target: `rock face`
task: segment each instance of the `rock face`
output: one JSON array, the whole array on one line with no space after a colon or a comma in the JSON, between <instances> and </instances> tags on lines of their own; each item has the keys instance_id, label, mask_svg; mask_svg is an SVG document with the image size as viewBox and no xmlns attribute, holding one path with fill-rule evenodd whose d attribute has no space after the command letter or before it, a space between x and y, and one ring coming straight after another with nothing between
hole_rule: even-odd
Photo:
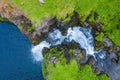
<instances>
[{"instance_id":1,"label":"rock face","mask_svg":"<svg viewBox=\"0 0 120 80\"><path fill-rule=\"evenodd\" d=\"M3 18L7 19L8 21L13 23L19 27L20 25L21 27L21 29L20 29L24 34L28 36L32 43L35 44L39 43L41 40L41 39L45 37L44 33L46 33L50 30L49 28L54 25L54 27L57 20L55 17L46 18L42 20L41 24L38 26L34 26L34 24L32 24L31 20L27 18L23 12L24 11L22 11L18 8L17 7L14 3L8 2L4 1L6 0L1 0L0 3L0 16Z\"/></svg>"},{"instance_id":2,"label":"rock face","mask_svg":"<svg viewBox=\"0 0 120 80\"><path fill-rule=\"evenodd\" d=\"M55 63L59 61L57 58L58 57L51 57L50 62L51 63Z\"/></svg>"},{"instance_id":3,"label":"rock face","mask_svg":"<svg viewBox=\"0 0 120 80\"><path fill-rule=\"evenodd\" d=\"M97 55L96 53L96 60L93 61L93 63L94 69L93 69L96 73L97 75L103 73L107 74L112 80L120 80L119 73L120 75L120 68L119 59L117 55L120 51L120 49L117 45L116 47L115 44L107 37L103 37L103 47L102 48L104 49L99 50L98 54L100 55ZM101 55L106 55L103 57L101 57ZM96 69L98 69L97 73L96 70Z\"/></svg>"},{"instance_id":4,"label":"rock face","mask_svg":"<svg viewBox=\"0 0 120 80\"><path fill-rule=\"evenodd\" d=\"M0 7L0 15L3 17L12 19L11 18L14 16L18 16L24 13L16 7L13 3L9 3L4 0L1 0Z\"/></svg>"},{"instance_id":5,"label":"rock face","mask_svg":"<svg viewBox=\"0 0 120 80\"><path fill-rule=\"evenodd\" d=\"M45 39L47 33L51 30L53 30L51 29L57 26L56 24L58 23L58 22L56 18L57 17L48 17L50 18L45 18L42 20L40 25L36 27L34 32L33 33L33 37L36 42L37 40L37 44L38 43L44 39Z\"/></svg>"},{"instance_id":6,"label":"rock face","mask_svg":"<svg viewBox=\"0 0 120 80\"><path fill-rule=\"evenodd\" d=\"M11 22L19 27L20 27L21 32L25 34L25 35L29 37L29 38L33 44L37 44L45 38L47 33L50 31L52 31L54 27L58 28L64 33L62 34L66 34L66 32L64 32L68 29L67 28L74 25L79 24L79 15L76 13L75 12L73 16L71 16L71 18L69 22L62 23L62 21L57 19L58 18L54 17L45 18L42 20L40 25L36 26L33 25L36 25L32 23L30 19L25 16L24 12L19 9L15 4L10 2L6 2L5 0L1 0L0 7L0 15L1 17L6 19L10 22ZM24 3L20 3L23 5L24 5ZM66 25L67 27L65 27Z\"/></svg>"},{"instance_id":7,"label":"rock face","mask_svg":"<svg viewBox=\"0 0 120 80\"><path fill-rule=\"evenodd\" d=\"M23 11L22 11L13 4L14 3L7 2L4 0L2 0L0 4L1 4L0 7L0 16L4 18L6 18L12 22L16 25L19 25L17 26L22 25L24 29L25 28L27 28L25 27L30 26L32 25L30 20L26 17L24 15Z\"/></svg>"},{"instance_id":8,"label":"rock face","mask_svg":"<svg viewBox=\"0 0 120 80\"><path fill-rule=\"evenodd\" d=\"M2 18L6 18L8 21L13 23L18 26L22 26L21 31L30 38L28 39L31 39L30 35L31 37L31 32L28 31L28 26L32 27L32 25L31 20L30 20L25 16L24 15L23 10L22 12L19 8L18 9L16 5L10 2L6 2L5 0L1 0L0 5L0 15Z\"/></svg>"},{"instance_id":9,"label":"rock face","mask_svg":"<svg viewBox=\"0 0 120 80\"><path fill-rule=\"evenodd\" d=\"M96 61L95 59L93 64L94 66L94 71L97 67L99 71L96 72L97 75L101 73L105 73L106 74L113 80L119 80L120 78L119 76L120 72L120 64L116 64L118 63L112 61L112 59L118 60L116 55L113 53L109 54L105 51L104 50L100 50L99 53L100 55L99 55L96 55ZM106 55L104 56L106 57L102 58L99 56L102 55Z\"/></svg>"}]
</instances>

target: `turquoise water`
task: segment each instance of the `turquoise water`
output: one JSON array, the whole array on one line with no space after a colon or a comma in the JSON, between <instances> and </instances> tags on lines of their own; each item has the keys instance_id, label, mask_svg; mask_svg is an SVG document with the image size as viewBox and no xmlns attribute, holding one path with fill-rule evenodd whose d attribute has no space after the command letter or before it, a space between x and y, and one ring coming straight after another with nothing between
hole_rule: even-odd
<instances>
[{"instance_id":1,"label":"turquoise water","mask_svg":"<svg viewBox=\"0 0 120 80\"><path fill-rule=\"evenodd\" d=\"M29 40L25 35L21 33L19 29L14 25L10 23L4 22L0 22L0 80L43 80L43 77L41 69L41 63L34 63L32 57L31 49L32 45Z\"/></svg>"}]
</instances>

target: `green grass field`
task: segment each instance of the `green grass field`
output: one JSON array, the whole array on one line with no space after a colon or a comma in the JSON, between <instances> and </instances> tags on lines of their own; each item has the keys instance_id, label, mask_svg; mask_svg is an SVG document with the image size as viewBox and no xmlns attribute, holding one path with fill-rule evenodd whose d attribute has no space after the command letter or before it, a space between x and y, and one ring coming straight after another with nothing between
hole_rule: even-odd
<instances>
[{"instance_id":1,"label":"green grass field","mask_svg":"<svg viewBox=\"0 0 120 80\"><path fill-rule=\"evenodd\" d=\"M80 15L82 20L84 21L89 14L91 14L89 21L94 22L101 22L104 24L100 27L106 31L108 31L104 34L107 35L118 45L120 45L119 37L120 33L120 29L116 29L116 27L120 28L120 11L119 6L120 1L118 0L53 0L44 0L45 2L45 4L42 4L38 2L38 0L9 0L7 1L13 2L22 10L23 10L26 16L31 20L32 20L32 23L39 25L42 18L52 16L57 16L57 18L64 18L66 15L67 14L71 15L73 12L74 11L78 12ZM93 19L94 12L96 12L98 15L98 19L96 20ZM98 41L100 37L103 37L101 36L96 38ZM21 3L24 3L22 6Z\"/></svg>"}]
</instances>

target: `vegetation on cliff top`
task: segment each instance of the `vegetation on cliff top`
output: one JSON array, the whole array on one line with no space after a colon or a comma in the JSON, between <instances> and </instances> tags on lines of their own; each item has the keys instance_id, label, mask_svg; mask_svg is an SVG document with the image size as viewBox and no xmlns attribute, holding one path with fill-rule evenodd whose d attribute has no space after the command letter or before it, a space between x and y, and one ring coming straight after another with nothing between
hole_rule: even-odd
<instances>
[{"instance_id":1,"label":"vegetation on cliff top","mask_svg":"<svg viewBox=\"0 0 120 80\"><path fill-rule=\"evenodd\" d=\"M73 53L72 48L69 52L69 56L70 54L71 59L69 63L67 63L67 61L64 57L64 50L57 50L57 48L55 47L53 48L52 48L45 53L44 58L45 58L42 64L43 68L42 69L44 77L48 79L46 80L92 80L90 79L95 80L110 80L106 75L102 75L98 76L94 73L93 72L89 64L83 65L79 65L76 60L77 60L74 56L73 58ZM51 58L53 57L57 57L58 61L59 62L52 63ZM46 66L46 67L43 66L47 65ZM78 59L78 56L77 57Z\"/></svg>"},{"instance_id":2,"label":"vegetation on cliff top","mask_svg":"<svg viewBox=\"0 0 120 80\"><path fill-rule=\"evenodd\" d=\"M73 60L69 63L71 64L63 65L61 63L57 63L55 68L53 65L54 64L48 64L48 73L49 71L48 76L48 80L92 80L90 79L95 80L110 80L106 75L102 75L98 76L94 73L92 71L91 67L88 65L84 65L83 67L79 68L78 67L78 63L77 65L76 61Z\"/></svg>"},{"instance_id":3,"label":"vegetation on cliff top","mask_svg":"<svg viewBox=\"0 0 120 80\"><path fill-rule=\"evenodd\" d=\"M70 15L75 11L79 13L81 17L81 20L86 20L86 19L91 22L101 22L104 24L100 27L106 32L105 35L107 35L118 45L120 45L119 39L120 31L120 17L119 0L54 0L56 1L50 0L44 0L45 2L45 4L41 4L38 0L20 0L6 0L15 3L20 9L24 11L25 15L31 20L32 20L32 23L36 24L40 24L41 19L45 17L54 16L56 16L58 18L65 18L67 14ZM96 40L100 41L99 38L101 37L96 37ZM94 17L96 14L96 18ZM88 15L90 18L88 19Z\"/></svg>"}]
</instances>

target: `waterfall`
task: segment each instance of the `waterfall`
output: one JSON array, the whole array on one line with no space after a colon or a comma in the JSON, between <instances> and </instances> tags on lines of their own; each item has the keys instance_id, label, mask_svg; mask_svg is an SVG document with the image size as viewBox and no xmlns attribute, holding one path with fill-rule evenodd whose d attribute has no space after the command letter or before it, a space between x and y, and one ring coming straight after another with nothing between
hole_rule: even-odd
<instances>
[{"instance_id":1,"label":"waterfall","mask_svg":"<svg viewBox=\"0 0 120 80\"><path fill-rule=\"evenodd\" d=\"M32 50L33 56L36 61L41 61L43 58L42 54L42 50L46 47L46 48L50 48L51 45L47 42L46 41L42 41L42 42L38 44L38 45L33 47Z\"/></svg>"},{"instance_id":2,"label":"waterfall","mask_svg":"<svg viewBox=\"0 0 120 80\"><path fill-rule=\"evenodd\" d=\"M53 32L50 32L45 40L41 42L36 46L35 45L32 49L33 56L36 61L41 61L43 58L42 51L46 46L46 48L50 48L50 46L55 46L59 44L61 44L65 41L69 43L72 41L74 41L79 44L80 48L85 49L86 51L86 57L87 55L94 56L95 51L94 48L94 39L92 33L92 29L91 27L87 28L85 28L78 26L73 26L75 27L68 28L67 33L68 34L64 36L59 29L54 29Z\"/></svg>"}]
</instances>

